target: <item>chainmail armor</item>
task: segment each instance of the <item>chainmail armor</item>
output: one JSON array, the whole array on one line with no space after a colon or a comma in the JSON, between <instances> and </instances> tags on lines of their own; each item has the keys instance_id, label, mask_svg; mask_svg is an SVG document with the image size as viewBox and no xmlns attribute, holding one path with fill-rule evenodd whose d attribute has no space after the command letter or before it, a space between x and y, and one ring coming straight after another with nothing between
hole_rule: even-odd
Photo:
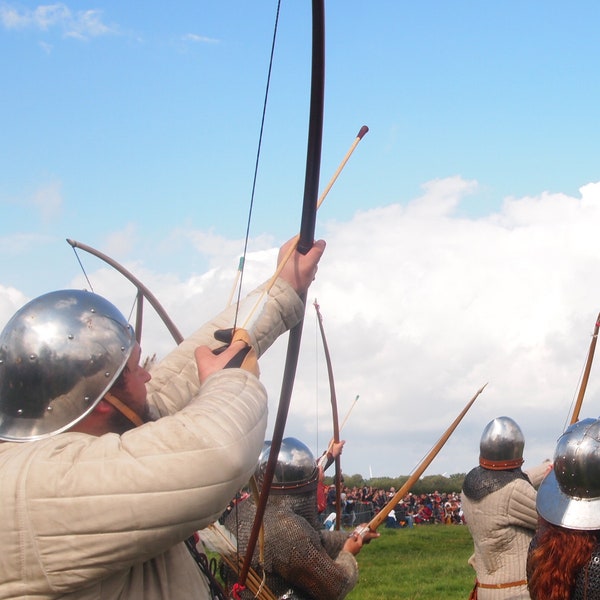
<instances>
[{"instance_id":1,"label":"chainmail armor","mask_svg":"<svg viewBox=\"0 0 600 600\"><path fill-rule=\"evenodd\" d=\"M577 575L574 589L570 600L596 600L600 598L600 545L597 545L592 554L588 563Z\"/></svg>"},{"instance_id":2,"label":"chainmail armor","mask_svg":"<svg viewBox=\"0 0 600 600\"><path fill-rule=\"evenodd\" d=\"M340 552L348 536L345 532L324 530L318 520L316 494L314 490L308 493L298 494L270 495L263 518L264 538L264 564L259 566L259 542L254 552L251 566L260 576L266 571L266 584L277 598L293 600L340 600L348 594L357 582L358 570L355 558L348 552ZM256 505L251 497L237 505L225 519L225 526L237 536L240 555L244 555L255 518ZM237 580L237 576L223 563L221 567L222 576L230 588ZM253 594L246 589L241 596L244 600L253 598Z\"/></svg>"},{"instance_id":3,"label":"chainmail armor","mask_svg":"<svg viewBox=\"0 0 600 600\"><path fill-rule=\"evenodd\" d=\"M471 470L466 476L463 483L463 492L470 500L478 502L490 494L501 489L516 479L522 479L531 483L528 477L520 468L508 470L491 470L478 466Z\"/></svg>"}]
</instances>

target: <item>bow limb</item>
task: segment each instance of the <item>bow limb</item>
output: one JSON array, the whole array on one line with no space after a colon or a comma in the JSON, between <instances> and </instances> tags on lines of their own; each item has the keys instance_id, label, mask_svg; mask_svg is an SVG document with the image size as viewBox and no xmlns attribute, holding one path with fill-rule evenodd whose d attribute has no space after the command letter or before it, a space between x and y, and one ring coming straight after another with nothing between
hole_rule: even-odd
<instances>
[{"instance_id":1,"label":"bow limb","mask_svg":"<svg viewBox=\"0 0 600 600\"><path fill-rule=\"evenodd\" d=\"M319 187L324 109L325 50L325 21L324 0L312 0L312 45L311 90L309 127L303 203L298 251L304 255L313 247L316 220L317 205L319 194Z\"/></svg>"},{"instance_id":2,"label":"bow limb","mask_svg":"<svg viewBox=\"0 0 600 600\"><path fill-rule=\"evenodd\" d=\"M137 291L137 306L135 331L138 344L141 340L143 311L143 298L145 297L154 309L165 325L176 343L180 344L184 339L182 335L163 307L152 293L144 284L125 268L113 259L92 247L71 239L66 240L74 249L78 248L95 256L111 266L120 273L136 287Z\"/></svg>"},{"instance_id":3,"label":"bow limb","mask_svg":"<svg viewBox=\"0 0 600 600\"><path fill-rule=\"evenodd\" d=\"M363 536L369 531L375 532L378 527L383 523L390 512L407 493L437 455L457 426L487 385L487 382L478 390L445 432L433 448L417 467L405 483L365 527L356 529L356 532Z\"/></svg>"},{"instance_id":4,"label":"bow limb","mask_svg":"<svg viewBox=\"0 0 600 600\"><path fill-rule=\"evenodd\" d=\"M324 0L312 0L312 59L310 113L304 195L298 251L305 254L312 248L314 240L320 169L324 104L324 78L325 68L324 55L325 45ZM240 584L244 586L264 515L285 428L297 365L303 326L303 319L290 330L279 403L271 444L255 518L249 538L244 561L239 577ZM306 305L306 293L300 297Z\"/></svg>"},{"instance_id":5,"label":"bow limb","mask_svg":"<svg viewBox=\"0 0 600 600\"><path fill-rule=\"evenodd\" d=\"M588 381L594 356L597 339L600 326L600 313L597 318L591 340L583 376L581 384L576 401L572 416L570 422L570 426L578 421L580 412Z\"/></svg>"},{"instance_id":6,"label":"bow limb","mask_svg":"<svg viewBox=\"0 0 600 600\"><path fill-rule=\"evenodd\" d=\"M314 305L318 320L327 367L330 392L333 426L333 441L330 447L340 442L340 433L337 402L332 364L324 329L319 305L315 298ZM334 479L336 491L336 497L335 510L336 514L335 529L340 530L341 514L341 459L338 453L335 457L335 477Z\"/></svg>"}]
</instances>

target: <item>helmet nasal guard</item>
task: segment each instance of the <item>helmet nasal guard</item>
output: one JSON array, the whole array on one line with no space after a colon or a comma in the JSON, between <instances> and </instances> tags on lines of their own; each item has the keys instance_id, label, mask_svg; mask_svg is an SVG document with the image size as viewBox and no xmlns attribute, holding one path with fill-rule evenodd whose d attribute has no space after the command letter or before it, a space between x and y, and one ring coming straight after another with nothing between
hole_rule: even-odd
<instances>
[{"instance_id":1,"label":"helmet nasal guard","mask_svg":"<svg viewBox=\"0 0 600 600\"><path fill-rule=\"evenodd\" d=\"M0 334L0 441L28 441L42 438L66 430L89 413L113 384L126 364L136 341L132 327L114 305L94 293L78 290L60 290L43 295L27 303L9 321Z\"/></svg>"}]
</instances>

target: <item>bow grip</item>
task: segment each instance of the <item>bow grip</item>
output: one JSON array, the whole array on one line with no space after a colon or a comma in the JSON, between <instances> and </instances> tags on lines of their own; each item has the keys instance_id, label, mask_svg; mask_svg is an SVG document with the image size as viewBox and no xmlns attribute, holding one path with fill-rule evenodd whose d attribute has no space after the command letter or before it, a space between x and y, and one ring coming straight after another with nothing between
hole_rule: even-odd
<instances>
[{"instance_id":1,"label":"bow grip","mask_svg":"<svg viewBox=\"0 0 600 600\"><path fill-rule=\"evenodd\" d=\"M231 343L233 337L234 329L232 328L216 330L213 335L216 340L222 342L224 345L212 350L213 354L218 355L227 349ZM226 364L224 368L241 368L243 362L252 347L247 346L242 349Z\"/></svg>"}]
</instances>

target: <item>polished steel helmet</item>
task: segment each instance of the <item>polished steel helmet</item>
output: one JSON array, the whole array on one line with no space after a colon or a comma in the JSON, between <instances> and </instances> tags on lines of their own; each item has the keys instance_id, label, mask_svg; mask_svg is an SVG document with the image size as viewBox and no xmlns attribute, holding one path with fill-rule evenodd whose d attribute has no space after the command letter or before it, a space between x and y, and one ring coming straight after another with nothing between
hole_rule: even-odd
<instances>
[{"instance_id":1,"label":"polished steel helmet","mask_svg":"<svg viewBox=\"0 0 600 600\"><path fill-rule=\"evenodd\" d=\"M485 427L480 440L480 453L479 462L482 467L493 470L507 470L520 467L523 463L524 436L518 424L510 417L502 416L494 419Z\"/></svg>"},{"instance_id":2,"label":"polished steel helmet","mask_svg":"<svg viewBox=\"0 0 600 600\"><path fill-rule=\"evenodd\" d=\"M316 488L319 471L314 456L308 447L296 438L290 437L282 440L271 487L273 493L294 493L306 492ZM271 450L271 441L266 441L260 454L255 475L258 482L261 487Z\"/></svg>"},{"instance_id":3,"label":"polished steel helmet","mask_svg":"<svg viewBox=\"0 0 600 600\"><path fill-rule=\"evenodd\" d=\"M600 419L587 418L572 424L558 440L554 455L553 468L543 481L538 491L536 503L540 516L550 523L571 529L588 530L600 529Z\"/></svg>"},{"instance_id":4,"label":"polished steel helmet","mask_svg":"<svg viewBox=\"0 0 600 600\"><path fill-rule=\"evenodd\" d=\"M68 429L91 411L110 388L124 367L136 342L133 330L119 310L105 299L93 293L79 290L60 290L43 295L29 302L10 319L0 334L0 441L27 441L42 438Z\"/></svg>"}]
</instances>

